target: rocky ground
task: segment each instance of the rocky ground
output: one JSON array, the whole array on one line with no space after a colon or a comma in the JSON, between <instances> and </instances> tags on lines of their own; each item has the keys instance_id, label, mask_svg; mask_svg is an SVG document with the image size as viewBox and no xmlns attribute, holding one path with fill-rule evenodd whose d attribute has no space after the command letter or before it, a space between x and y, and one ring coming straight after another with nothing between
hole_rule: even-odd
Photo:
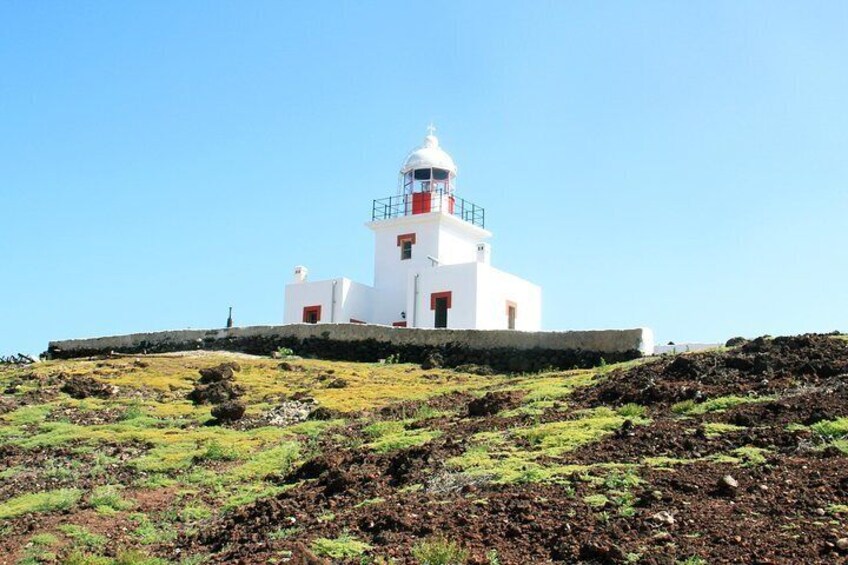
<instances>
[{"instance_id":1,"label":"rocky ground","mask_svg":"<svg viewBox=\"0 0 848 565\"><path fill-rule=\"evenodd\" d=\"M364 364L224 355L156 356L0 365L0 563L150 564L179 563L396 563L400 564L625 563L658 564L751 563L848 563L848 339L831 334L759 339L719 350L564 372L499 376L477 366L452 370L399 363Z\"/></svg>"}]
</instances>

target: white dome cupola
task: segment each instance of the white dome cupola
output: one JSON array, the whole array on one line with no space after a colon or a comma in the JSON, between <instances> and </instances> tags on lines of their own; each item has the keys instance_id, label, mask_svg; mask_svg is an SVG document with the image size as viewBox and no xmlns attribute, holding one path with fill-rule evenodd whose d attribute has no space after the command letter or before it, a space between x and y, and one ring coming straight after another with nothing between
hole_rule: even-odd
<instances>
[{"instance_id":1,"label":"white dome cupola","mask_svg":"<svg viewBox=\"0 0 848 565\"><path fill-rule=\"evenodd\" d=\"M400 171L400 181L402 192L408 194L418 192L441 192L450 193L454 191L457 168L451 156L440 147L439 140L434 134L435 128L431 125L422 145L409 153Z\"/></svg>"}]
</instances>

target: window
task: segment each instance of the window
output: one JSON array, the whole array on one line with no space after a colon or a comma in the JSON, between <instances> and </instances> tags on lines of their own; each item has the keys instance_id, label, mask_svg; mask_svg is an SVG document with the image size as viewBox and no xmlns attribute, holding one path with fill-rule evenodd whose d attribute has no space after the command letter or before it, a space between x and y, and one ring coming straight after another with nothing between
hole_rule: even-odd
<instances>
[{"instance_id":1,"label":"window","mask_svg":"<svg viewBox=\"0 0 848 565\"><path fill-rule=\"evenodd\" d=\"M412 258L412 247L416 242L416 233L409 233L407 234L402 234L397 236L397 244L401 251L400 256L400 260L407 260Z\"/></svg>"},{"instance_id":2,"label":"window","mask_svg":"<svg viewBox=\"0 0 848 565\"><path fill-rule=\"evenodd\" d=\"M321 305L315 306L308 306L303 308L303 323L317 324L321 318Z\"/></svg>"},{"instance_id":3,"label":"window","mask_svg":"<svg viewBox=\"0 0 848 565\"><path fill-rule=\"evenodd\" d=\"M515 329L516 321L517 305L513 302L507 301L507 317L508 329L513 330Z\"/></svg>"},{"instance_id":4,"label":"window","mask_svg":"<svg viewBox=\"0 0 848 565\"><path fill-rule=\"evenodd\" d=\"M431 177L431 169L418 169L414 171L414 176L415 180L429 180Z\"/></svg>"},{"instance_id":5,"label":"window","mask_svg":"<svg viewBox=\"0 0 848 565\"><path fill-rule=\"evenodd\" d=\"M449 171L442 169L433 169L433 180L447 180L449 177Z\"/></svg>"}]
</instances>

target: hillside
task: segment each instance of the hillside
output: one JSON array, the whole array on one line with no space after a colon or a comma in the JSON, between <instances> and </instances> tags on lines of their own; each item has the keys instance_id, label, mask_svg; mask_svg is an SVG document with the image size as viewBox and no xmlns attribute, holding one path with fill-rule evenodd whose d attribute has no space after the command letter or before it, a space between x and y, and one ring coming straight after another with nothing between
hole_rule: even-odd
<instances>
[{"instance_id":1,"label":"hillside","mask_svg":"<svg viewBox=\"0 0 848 565\"><path fill-rule=\"evenodd\" d=\"M578 370L500 376L475 366L446 369L399 363L354 363L202 353L86 359L0 367L0 563L142 564L249 563L497 564L532 563L840 563L848 554L848 344L841 335L762 338L727 349Z\"/></svg>"}]
</instances>

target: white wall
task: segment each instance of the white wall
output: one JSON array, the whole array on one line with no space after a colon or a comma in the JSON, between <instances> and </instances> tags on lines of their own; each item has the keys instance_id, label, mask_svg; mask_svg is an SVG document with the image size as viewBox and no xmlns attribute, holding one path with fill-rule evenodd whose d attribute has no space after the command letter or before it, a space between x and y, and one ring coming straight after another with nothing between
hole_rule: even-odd
<instances>
[{"instance_id":1,"label":"white wall","mask_svg":"<svg viewBox=\"0 0 848 565\"><path fill-rule=\"evenodd\" d=\"M359 283L354 282L348 279L344 279L345 283L344 287L343 306L341 314L338 318L338 323L346 323L353 319L366 322L370 322L373 317L373 306L375 302L375 293L372 287Z\"/></svg>"},{"instance_id":2,"label":"white wall","mask_svg":"<svg viewBox=\"0 0 848 565\"><path fill-rule=\"evenodd\" d=\"M284 324L302 323L303 317L303 307L321 305L321 318L319 323L348 323L351 318L364 321L370 321L372 317L372 306L374 302L373 288L352 281L345 278L287 284L285 291L285 305Z\"/></svg>"},{"instance_id":3,"label":"white wall","mask_svg":"<svg viewBox=\"0 0 848 565\"><path fill-rule=\"evenodd\" d=\"M438 259L441 265L474 261L476 257L476 244L492 235L485 230L441 212L433 212L372 222L366 225L375 232L375 278L374 287L379 298L375 302L372 318L372 322L387 325L401 321L401 312L406 312L408 322L411 318L411 312L407 310L411 304L407 295L407 280L410 272L418 272L431 267L432 263L428 256ZM412 248L412 259L402 260L397 242L397 236L410 233L416 234L416 241Z\"/></svg>"},{"instance_id":4,"label":"white wall","mask_svg":"<svg viewBox=\"0 0 848 565\"><path fill-rule=\"evenodd\" d=\"M657 355L668 354L676 354L681 353L702 351L719 348L724 344L718 343L680 343L672 345L655 345L653 349L653 354Z\"/></svg>"},{"instance_id":5,"label":"white wall","mask_svg":"<svg viewBox=\"0 0 848 565\"><path fill-rule=\"evenodd\" d=\"M507 301L516 304L516 323L514 329L525 331L539 331L541 327L541 288L536 285L516 276L494 268L486 264L480 264L478 275L477 327L481 329L508 329Z\"/></svg>"},{"instance_id":6,"label":"white wall","mask_svg":"<svg viewBox=\"0 0 848 565\"><path fill-rule=\"evenodd\" d=\"M477 263L461 264L429 267L417 272L411 272L407 283L408 301L408 319L411 326L422 328L435 328L435 311L430 308L431 293L452 292L451 305L447 315L448 329L468 329L475 328L476 321ZM418 292L416 303L414 289L416 273L418 276Z\"/></svg>"},{"instance_id":7,"label":"white wall","mask_svg":"<svg viewBox=\"0 0 848 565\"><path fill-rule=\"evenodd\" d=\"M304 306L321 305L321 322L328 322L330 318L330 307L332 300L333 280L325 280L287 284L285 288L285 302L284 323L288 324L295 323L302 323Z\"/></svg>"},{"instance_id":8,"label":"white wall","mask_svg":"<svg viewBox=\"0 0 848 565\"><path fill-rule=\"evenodd\" d=\"M435 312L430 309L430 294L448 291L452 293L451 308L448 312L448 329L508 329L507 301L515 302L516 306L516 330L538 331L541 326L541 288L518 277L493 268L485 263L468 263L427 268L410 274L407 284L408 302L408 317L411 327L414 318L414 327L433 328L435 324ZM413 308L414 302L415 274L418 274L418 287L417 306Z\"/></svg>"},{"instance_id":9,"label":"white wall","mask_svg":"<svg viewBox=\"0 0 848 565\"><path fill-rule=\"evenodd\" d=\"M438 252L436 256L440 261L440 265L449 265L473 262L476 261L477 251L477 244L484 240L476 236L479 234L460 229L452 225L443 225L439 233L438 248Z\"/></svg>"}]
</instances>

